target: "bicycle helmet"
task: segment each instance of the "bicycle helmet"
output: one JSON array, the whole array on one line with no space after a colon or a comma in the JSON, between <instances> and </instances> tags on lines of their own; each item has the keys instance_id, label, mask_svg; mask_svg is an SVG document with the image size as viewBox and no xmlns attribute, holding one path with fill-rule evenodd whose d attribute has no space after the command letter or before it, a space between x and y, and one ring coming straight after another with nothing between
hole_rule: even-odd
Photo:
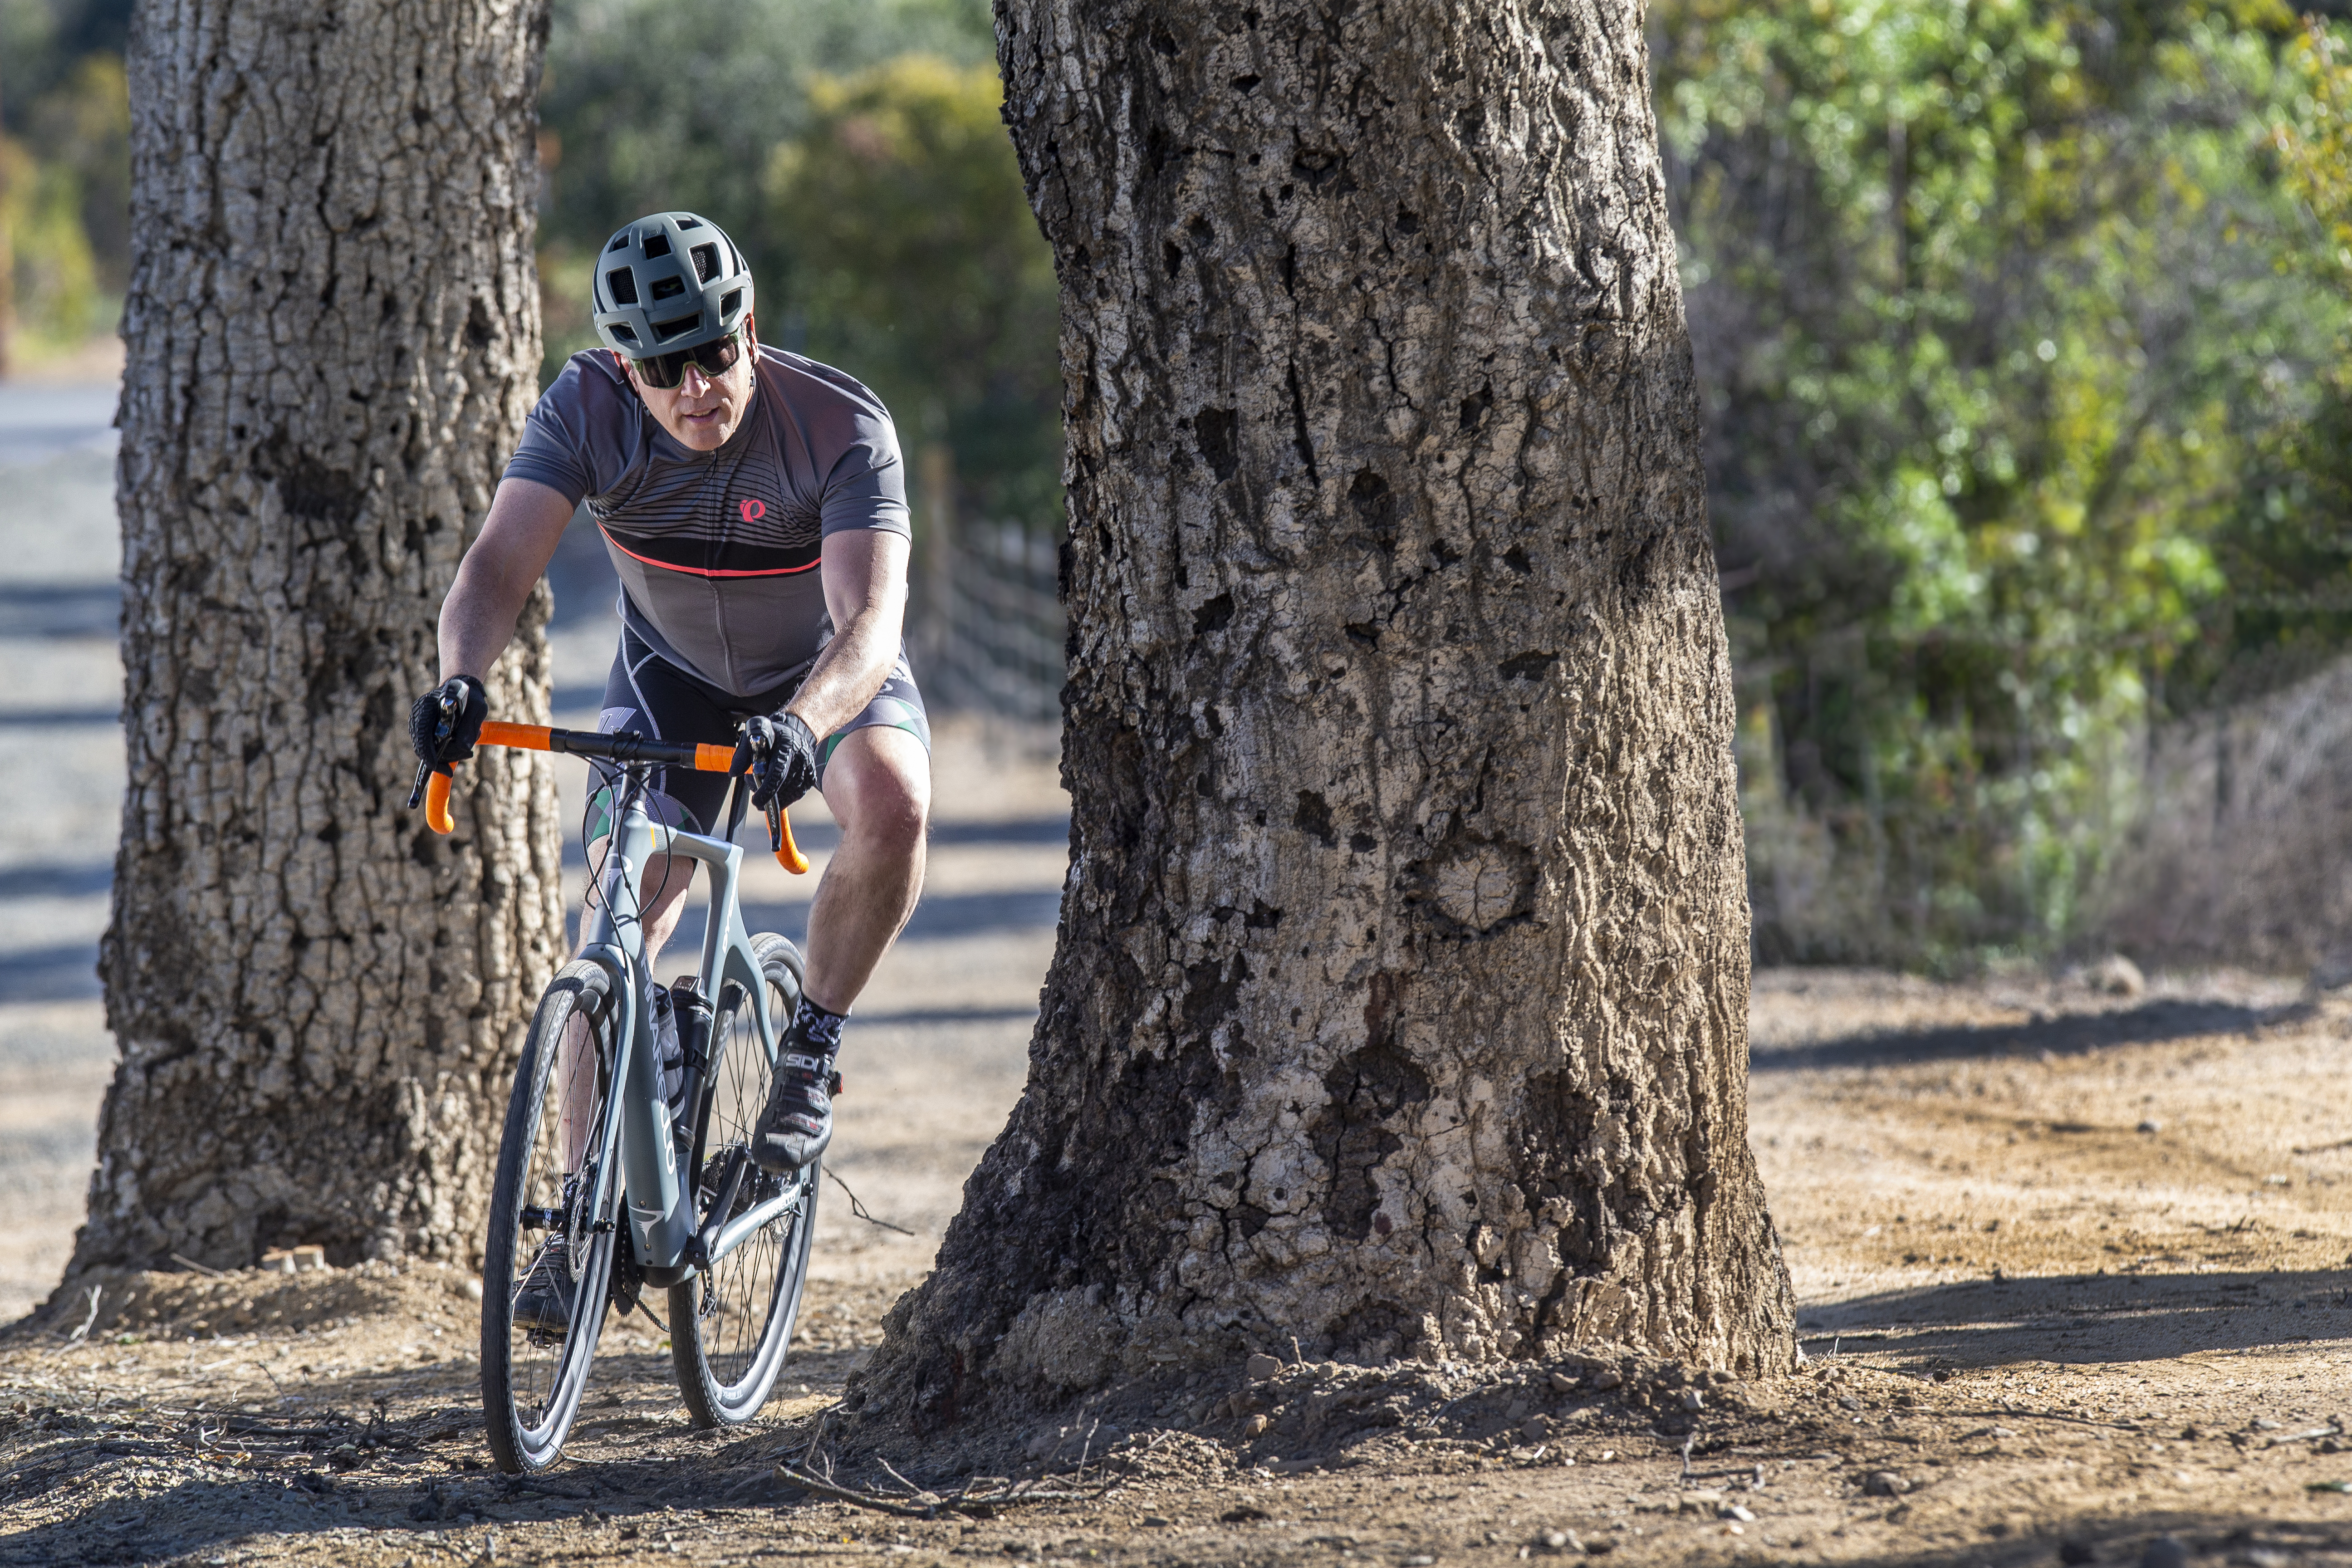
<instances>
[{"instance_id":1,"label":"bicycle helmet","mask_svg":"<svg viewBox=\"0 0 2352 1568\"><path fill-rule=\"evenodd\" d=\"M690 212L667 212L643 216L612 234L599 253L592 280L592 310L595 329L605 345L632 359L690 349L734 331L752 308L753 286L748 265L728 237L712 222Z\"/></svg>"}]
</instances>

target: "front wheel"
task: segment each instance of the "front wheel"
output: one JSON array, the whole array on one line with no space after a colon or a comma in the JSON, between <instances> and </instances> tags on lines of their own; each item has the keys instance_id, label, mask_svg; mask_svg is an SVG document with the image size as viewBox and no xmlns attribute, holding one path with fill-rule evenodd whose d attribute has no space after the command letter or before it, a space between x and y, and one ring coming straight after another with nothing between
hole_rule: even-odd
<instances>
[{"instance_id":1,"label":"front wheel","mask_svg":"<svg viewBox=\"0 0 2352 1568\"><path fill-rule=\"evenodd\" d=\"M741 999L713 1020L711 1066L697 1111L692 1162L697 1226L706 1226L721 1203L730 1220L772 1204L777 1212L711 1268L669 1289L671 1343L683 1398L694 1425L705 1427L747 1423L765 1403L784 1363L787 1344L799 1309L812 1247L819 1167L815 1163L787 1176L769 1175L749 1163L751 1135L768 1098L772 1068L750 1007L765 1006L780 1039L797 1008L803 979L803 958L793 943L779 935L761 934L751 941L764 976L763 996Z\"/></svg>"},{"instance_id":2,"label":"front wheel","mask_svg":"<svg viewBox=\"0 0 2352 1568\"><path fill-rule=\"evenodd\" d=\"M501 1471L540 1471L554 1462L576 1415L604 1316L615 1237L608 1216L589 1212L610 1098L610 1068L620 1032L621 988L605 967L578 959L562 967L544 994L527 1037L509 1101L496 1173L485 1251L481 1354L482 1387L490 1448Z\"/></svg>"}]
</instances>

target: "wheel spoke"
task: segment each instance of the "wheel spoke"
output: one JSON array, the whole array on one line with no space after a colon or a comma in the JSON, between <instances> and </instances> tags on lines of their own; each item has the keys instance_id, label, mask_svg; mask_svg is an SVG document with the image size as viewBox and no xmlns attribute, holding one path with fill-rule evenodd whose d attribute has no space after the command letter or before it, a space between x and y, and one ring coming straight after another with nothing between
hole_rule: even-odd
<instances>
[{"instance_id":1,"label":"wheel spoke","mask_svg":"<svg viewBox=\"0 0 2352 1568\"><path fill-rule=\"evenodd\" d=\"M812 1198L787 1205L688 1284L673 1291L673 1344L688 1401L698 1422L714 1423L747 1420L765 1398L782 1363L805 1267ZM748 1152L754 1125L766 1102L772 1069L748 1004L720 1015L719 1065L705 1112L700 1224L724 1223L775 1199L791 1181L748 1167L728 1203L725 1174L734 1151ZM779 1020L789 1017L798 994L798 955L779 939L761 938L768 948L767 1005Z\"/></svg>"},{"instance_id":2,"label":"wheel spoke","mask_svg":"<svg viewBox=\"0 0 2352 1568\"><path fill-rule=\"evenodd\" d=\"M524 1050L501 1149L485 1259L486 1278L504 1279L504 1290L485 1297L482 1377L492 1448L503 1469L533 1471L554 1462L576 1410L603 1318L614 1238L592 1230L587 1194L595 1191L595 1168L586 1151L599 1147L610 1086L601 1063L609 1058L614 1013L611 987L596 965L574 962L561 973L534 1020Z\"/></svg>"}]
</instances>

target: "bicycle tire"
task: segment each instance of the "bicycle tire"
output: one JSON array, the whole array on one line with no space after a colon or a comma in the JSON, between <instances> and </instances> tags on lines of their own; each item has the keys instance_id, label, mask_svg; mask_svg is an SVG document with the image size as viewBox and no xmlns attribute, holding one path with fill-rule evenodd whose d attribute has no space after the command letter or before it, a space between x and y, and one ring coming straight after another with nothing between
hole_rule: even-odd
<instances>
[{"instance_id":1,"label":"bicycle tire","mask_svg":"<svg viewBox=\"0 0 2352 1568\"><path fill-rule=\"evenodd\" d=\"M792 1177L773 1177L747 1165L730 1214L735 1215L801 1184L801 1197L718 1263L669 1288L671 1347L682 1394L693 1426L704 1428L748 1423L764 1405L781 1373L802 1299L812 1247L820 1166L814 1163ZM754 1026L740 1005L722 1009L713 1020L711 1063L696 1111L690 1170L696 1173L696 1221L701 1226L722 1196L730 1161L748 1154L751 1130L766 1101L772 1071ZM752 938L779 1037L797 1006L804 967L798 948L781 936L764 932Z\"/></svg>"},{"instance_id":2,"label":"bicycle tire","mask_svg":"<svg viewBox=\"0 0 2352 1568\"><path fill-rule=\"evenodd\" d=\"M594 1226L612 1216L586 1215L584 1195L568 1205L563 1193L562 1103L548 1095L564 1031L575 1017L585 1021L593 1047L576 1058L572 1071L593 1070L593 1087L583 1082L583 1105L575 1105L576 1120L585 1123L584 1149L602 1149L605 1120L612 1110L609 1068L618 1032L621 987L608 969L592 960L574 960L562 968L540 1001L518 1065L499 1150L485 1247L481 1356L482 1389L489 1445L499 1469L511 1475L541 1470L554 1463L576 1415L606 1310L615 1231ZM562 1220L576 1279L570 1326L560 1338L514 1323L515 1302L538 1251L531 1234L551 1228L550 1218ZM616 1172L608 1207L617 1210L620 1187Z\"/></svg>"}]
</instances>

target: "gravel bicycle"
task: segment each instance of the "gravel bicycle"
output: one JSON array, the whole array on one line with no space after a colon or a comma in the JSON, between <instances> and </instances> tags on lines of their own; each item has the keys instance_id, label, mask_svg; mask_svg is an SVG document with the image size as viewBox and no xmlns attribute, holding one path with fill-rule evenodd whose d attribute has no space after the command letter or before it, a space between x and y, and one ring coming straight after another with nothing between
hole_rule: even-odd
<instances>
[{"instance_id":1,"label":"gravel bicycle","mask_svg":"<svg viewBox=\"0 0 2352 1568\"><path fill-rule=\"evenodd\" d=\"M803 984L803 955L782 935L747 933L737 898L743 851L732 839L749 804L751 744L730 748L488 721L479 742L601 759L615 765L614 826L583 914L583 943L546 990L524 1041L504 1125L485 1247L480 1368L489 1444L500 1470L538 1471L555 1462L576 1415L607 1308L644 1310L646 1289L667 1288L669 1342L684 1402L696 1426L742 1424L758 1413L781 1372L804 1286L814 1225L819 1162L783 1176L763 1173L750 1160L750 1140ZM707 864L712 882L699 970L669 988L684 1059L682 1076L666 1094L641 920L648 866L665 853ZM648 775L658 766L733 773L725 837L702 837L664 825L647 812ZM429 826L448 834L449 773L419 767ZM773 849L788 871L807 870L782 810L768 811ZM569 1279L547 1261L561 1253Z\"/></svg>"}]
</instances>

